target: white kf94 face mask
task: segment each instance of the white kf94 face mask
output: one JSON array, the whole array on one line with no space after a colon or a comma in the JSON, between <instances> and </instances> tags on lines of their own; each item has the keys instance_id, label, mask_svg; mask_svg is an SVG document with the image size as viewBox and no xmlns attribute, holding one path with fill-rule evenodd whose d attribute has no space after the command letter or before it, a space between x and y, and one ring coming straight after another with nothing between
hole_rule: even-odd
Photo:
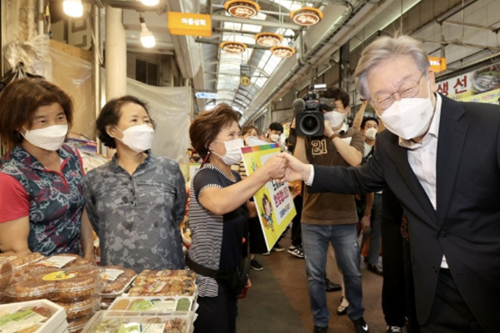
<instances>
[{"instance_id":1,"label":"white kf94 face mask","mask_svg":"<svg viewBox=\"0 0 500 333\"><path fill-rule=\"evenodd\" d=\"M335 129L336 128L337 128L343 123L345 119L345 115L342 113L335 111L329 111L331 112L326 112L324 115L324 119L327 121L329 121L331 127Z\"/></svg>"},{"instance_id":2,"label":"white kf94 face mask","mask_svg":"<svg viewBox=\"0 0 500 333\"><path fill-rule=\"evenodd\" d=\"M33 130L28 130L24 128L26 130L25 134L21 134L28 142L34 146L50 151L55 151L61 148L65 140L66 136L68 132L68 125L55 125Z\"/></svg>"},{"instance_id":3,"label":"white kf94 face mask","mask_svg":"<svg viewBox=\"0 0 500 333\"><path fill-rule=\"evenodd\" d=\"M377 131L378 130L374 128L370 128L365 131L365 137L370 140L374 140L376 137Z\"/></svg>"},{"instance_id":4,"label":"white kf94 face mask","mask_svg":"<svg viewBox=\"0 0 500 333\"><path fill-rule=\"evenodd\" d=\"M430 86L429 84L428 92L429 94L427 98L406 98L396 101L380 115L380 117L384 123L385 126L393 133L406 140L410 140L418 137L426 133L429 128L432 118L434 112L434 108L432 104Z\"/></svg>"},{"instance_id":5,"label":"white kf94 face mask","mask_svg":"<svg viewBox=\"0 0 500 333\"><path fill-rule=\"evenodd\" d=\"M145 123L140 125L130 127L123 131L122 131L117 127L116 128L123 133L123 137L121 140L116 138L121 141L131 149L137 152L143 152L151 149L152 144L154 136L154 129Z\"/></svg>"},{"instance_id":6,"label":"white kf94 face mask","mask_svg":"<svg viewBox=\"0 0 500 333\"><path fill-rule=\"evenodd\" d=\"M239 163L242 159L241 148L244 147L244 143L243 139L234 139L236 140L224 141L214 141L216 142L223 143L225 147L226 151L225 155L222 156L212 151L212 153L220 158L227 165L233 165Z\"/></svg>"}]
</instances>

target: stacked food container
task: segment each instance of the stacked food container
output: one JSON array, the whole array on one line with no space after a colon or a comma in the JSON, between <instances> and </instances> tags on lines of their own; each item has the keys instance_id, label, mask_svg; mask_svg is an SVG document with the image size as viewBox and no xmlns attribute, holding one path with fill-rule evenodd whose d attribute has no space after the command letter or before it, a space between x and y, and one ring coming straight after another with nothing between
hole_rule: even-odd
<instances>
[{"instance_id":1,"label":"stacked food container","mask_svg":"<svg viewBox=\"0 0 500 333\"><path fill-rule=\"evenodd\" d=\"M67 319L69 333L79 333L101 304L100 295L103 285L100 275L102 268L92 265L88 261L76 255L62 254L30 263L14 271L10 285L5 291L3 299L5 303L14 303L46 299L54 302L64 309Z\"/></svg>"}]
</instances>

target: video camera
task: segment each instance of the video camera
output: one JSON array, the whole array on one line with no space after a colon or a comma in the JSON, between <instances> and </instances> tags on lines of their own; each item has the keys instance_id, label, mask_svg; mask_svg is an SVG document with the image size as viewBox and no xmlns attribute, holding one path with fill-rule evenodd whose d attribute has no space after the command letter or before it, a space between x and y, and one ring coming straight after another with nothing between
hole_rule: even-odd
<instances>
[{"instance_id":1,"label":"video camera","mask_svg":"<svg viewBox=\"0 0 500 333\"><path fill-rule=\"evenodd\" d=\"M293 103L292 107L296 115L295 126L297 136L323 136L324 130L324 119L323 110L328 111L332 111L334 107L327 99L320 98L316 92L326 90L326 84L322 84L320 85L315 85L310 87L308 93L302 98L296 99Z\"/></svg>"}]
</instances>

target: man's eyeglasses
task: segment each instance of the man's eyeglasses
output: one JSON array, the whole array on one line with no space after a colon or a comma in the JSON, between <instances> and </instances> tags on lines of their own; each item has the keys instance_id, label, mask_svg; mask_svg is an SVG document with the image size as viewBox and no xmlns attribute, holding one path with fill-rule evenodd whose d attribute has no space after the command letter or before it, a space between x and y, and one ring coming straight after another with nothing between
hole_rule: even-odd
<instances>
[{"instance_id":1,"label":"man's eyeglasses","mask_svg":"<svg viewBox=\"0 0 500 333\"><path fill-rule=\"evenodd\" d=\"M378 95L373 98L369 98L372 104L379 109L384 110L388 108L393 104L395 100L394 95L397 94L401 98L413 98L418 94L420 82L425 72L422 73L418 81L413 80L409 80L403 83L400 87L398 91L393 93L383 93Z\"/></svg>"}]
</instances>

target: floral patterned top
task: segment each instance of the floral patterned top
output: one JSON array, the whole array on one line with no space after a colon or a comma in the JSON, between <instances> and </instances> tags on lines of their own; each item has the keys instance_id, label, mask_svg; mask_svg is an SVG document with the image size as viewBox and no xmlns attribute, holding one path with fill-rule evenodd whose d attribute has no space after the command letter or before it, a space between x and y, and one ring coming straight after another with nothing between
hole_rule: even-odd
<instances>
[{"instance_id":1,"label":"floral patterned top","mask_svg":"<svg viewBox=\"0 0 500 333\"><path fill-rule=\"evenodd\" d=\"M177 162L165 157L157 157L150 153L143 164L139 165L135 172L131 175L117 164L116 156L108 163L90 171L84 181L84 188L87 211L91 222L100 239L102 265L119 265L134 269L139 272L145 269L184 269L185 265L179 228L184 216L186 204L186 192L184 179Z\"/></svg>"},{"instance_id":2,"label":"floral patterned top","mask_svg":"<svg viewBox=\"0 0 500 333\"><path fill-rule=\"evenodd\" d=\"M0 223L6 222L29 216L30 226L28 245L30 250L48 256L63 253L81 254L80 243L80 234L81 218L84 205L83 190L83 182L84 172L80 156L76 150L67 145L63 145L58 151L61 159L61 172L47 170L42 163L20 146L14 148L2 158L2 166L0 170Z\"/></svg>"}]
</instances>

